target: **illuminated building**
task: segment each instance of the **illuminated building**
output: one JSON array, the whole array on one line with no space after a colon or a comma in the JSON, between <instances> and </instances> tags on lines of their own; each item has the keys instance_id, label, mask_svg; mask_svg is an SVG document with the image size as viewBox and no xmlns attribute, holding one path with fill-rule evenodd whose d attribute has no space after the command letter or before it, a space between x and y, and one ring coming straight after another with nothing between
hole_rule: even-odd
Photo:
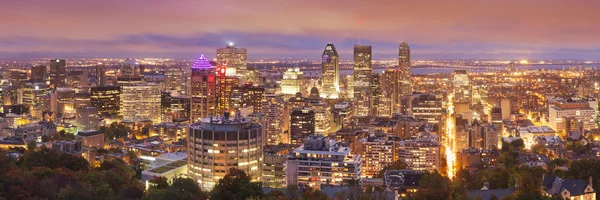
<instances>
[{"instance_id":1,"label":"illuminated building","mask_svg":"<svg viewBox=\"0 0 600 200\"><path fill-rule=\"evenodd\" d=\"M234 111L233 105L231 101L232 89L239 85L239 81L238 77L226 75L225 68L221 67L218 72L219 76L217 79L217 102L216 113L219 114L227 112L230 113Z\"/></svg>"},{"instance_id":2,"label":"illuminated building","mask_svg":"<svg viewBox=\"0 0 600 200\"><path fill-rule=\"evenodd\" d=\"M571 131L575 131L580 133L584 133L584 129L583 122L574 117L563 117L562 121L563 123L563 128L561 133L560 136L566 139Z\"/></svg>"},{"instance_id":3,"label":"illuminated building","mask_svg":"<svg viewBox=\"0 0 600 200\"><path fill-rule=\"evenodd\" d=\"M406 42L402 42L399 47L399 54L398 61L399 65L398 70L398 81L399 95L403 96L412 95L411 72L410 48Z\"/></svg>"},{"instance_id":4,"label":"illuminated building","mask_svg":"<svg viewBox=\"0 0 600 200\"><path fill-rule=\"evenodd\" d=\"M98 114L98 109L95 107L89 106L85 106L87 107L80 107L76 109L76 118L77 126L79 130L87 130L91 129L98 130L98 124L100 120Z\"/></svg>"},{"instance_id":5,"label":"illuminated building","mask_svg":"<svg viewBox=\"0 0 600 200\"><path fill-rule=\"evenodd\" d=\"M392 69L387 69L383 71L379 78L381 92L382 94L381 104L379 106L380 112L379 110L380 115L385 116L391 116L396 113L400 110L400 99L398 83L399 79L398 77L399 73L398 70Z\"/></svg>"},{"instance_id":6,"label":"illuminated building","mask_svg":"<svg viewBox=\"0 0 600 200\"><path fill-rule=\"evenodd\" d=\"M412 101L412 113L415 118L419 119L423 119L427 120L427 122L436 124L441 122L443 115L442 98L432 94L417 94Z\"/></svg>"},{"instance_id":7,"label":"illuminated building","mask_svg":"<svg viewBox=\"0 0 600 200\"><path fill-rule=\"evenodd\" d=\"M306 91L306 86L305 82L304 73L298 68L290 68L285 72L283 73L283 77L281 81L281 89L283 94L287 96L295 95L299 92L305 95Z\"/></svg>"},{"instance_id":8,"label":"illuminated building","mask_svg":"<svg viewBox=\"0 0 600 200\"><path fill-rule=\"evenodd\" d=\"M217 62L220 67L225 67L227 72L227 76L235 76L239 77L243 76L246 72L247 66L247 48L239 48L231 42L225 48L221 48L217 49ZM241 82L245 83L245 78Z\"/></svg>"},{"instance_id":9,"label":"illuminated building","mask_svg":"<svg viewBox=\"0 0 600 200\"><path fill-rule=\"evenodd\" d=\"M190 122L193 123L202 118L206 118L210 116L216 114L217 98L217 77L215 68L211 66L210 62L202 55L195 62L192 66L191 75L190 85L191 89L191 97Z\"/></svg>"},{"instance_id":10,"label":"illuminated building","mask_svg":"<svg viewBox=\"0 0 600 200\"><path fill-rule=\"evenodd\" d=\"M53 59L51 60L50 61L50 68L49 79L51 87L51 88L64 87L66 86L66 80L67 76L66 69L66 60L62 59Z\"/></svg>"},{"instance_id":11,"label":"illuminated building","mask_svg":"<svg viewBox=\"0 0 600 200\"><path fill-rule=\"evenodd\" d=\"M287 159L287 155L289 154L291 146L285 145L279 145L275 146L265 147L262 178L263 176L263 187L274 188L281 188L285 187L286 179L286 168L285 164Z\"/></svg>"},{"instance_id":12,"label":"illuminated building","mask_svg":"<svg viewBox=\"0 0 600 200\"><path fill-rule=\"evenodd\" d=\"M333 44L329 43L326 47L322 55L322 74L321 79L322 83L321 90L321 97L329 99L338 99L338 93L340 89L339 82L339 56Z\"/></svg>"},{"instance_id":13,"label":"illuminated building","mask_svg":"<svg viewBox=\"0 0 600 200\"><path fill-rule=\"evenodd\" d=\"M481 104L485 106L487 106L488 96L488 90L486 85L473 85L472 88L472 96L471 105Z\"/></svg>"},{"instance_id":14,"label":"illuminated building","mask_svg":"<svg viewBox=\"0 0 600 200\"><path fill-rule=\"evenodd\" d=\"M371 100L372 96L371 93L371 79L372 69L371 60L372 50L371 46L364 46L354 45L354 88L354 100L355 116L368 116L370 112Z\"/></svg>"},{"instance_id":15,"label":"illuminated building","mask_svg":"<svg viewBox=\"0 0 600 200\"><path fill-rule=\"evenodd\" d=\"M294 145L302 144L303 139L311 135L315 134L315 112L311 109L307 107L302 108L296 108L291 112L290 127L290 132L291 144Z\"/></svg>"},{"instance_id":16,"label":"illuminated building","mask_svg":"<svg viewBox=\"0 0 600 200\"><path fill-rule=\"evenodd\" d=\"M347 75L346 78L346 90L343 90L342 93L345 93L347 99L351 100L354 99L354 75Z\"/></svg>"},{"instance_id":17,"label":"illuminated building","mask_svg":"<svg viewBox=\"0 0 600 200\"><path fill-rule=\"evenodd\" d=\"M85 130L83 131L79 131L75 136L76 140L81 141L82 141L82 145L87 147L104 148L105 140L104 135L102 132L95 130Z\"/></svg>"},{"instance_id":18,"label":"illuminated building","mask_svg":"<svg viewBox=\"0 0 600 200\"><path fill-rule=\"evenodd\" d=\"M304 139L304 144L294 150L287 161L286 172L287 185L303 185L314 188L319 188L323 185L341 185L346 182L352 180L359 180L362 174L361 168L362 164L361 155L351 154L351 148L343 146L335 141L320 135L314 135Z\"/></svg>"},{"instance_id":19,"label":"illuminated building","mask_svg":"<svg viewBox=\"0 0 600 200\"><path fill-rule=\"evenodd\" d=\"M406 140L398 142L397 146L398 152L398 159L404 161L408 165L408 169L415 170L419 170L428 171L432 172L440 169L440 146L437 139L437 136L433 135L421 135L416 139Z\"/></svg>"},{"instance_id":20,"label":"illuminated building","mask_svg":"<svg viewBox=\"0 0 600 200\"><path fill-rule=\"evenodd\" d=\"M117 86L101 86L97 87L91 87L90 105L97 108L99 113L98 114L102 116L115 116L119 115L120 110L120 106L121 88Z\"/></svg>"},{"instance_id":21,"label":"illuminated building","mask_svg":"<svg viewBox=\"0 0 600 200\"><path fill-rule=\"evenodd\" d=\"M52 94L51 111L54 112L61 114L66 118L70 118L75 116L75 109L74 105L75 91L71 88L64 87L59 87L54 90Z\"/></svg>"},{"instance_id":22,"label":"illuminated building","mask_svg":"<svg viewBox=\"0 0 600 200\"><path fill-rule=\"evenodd\" d=\"M121 112L124 121L136 122L141 121L145 121L149 120L155 123L161 123L161 90L160 85L148 83L144 85L126 85L121 87L121 95L120 99L121 107Z\"/></svg>"},{"instance_id":23,"label":"illuminated building","mask_svg":"<svg viewBox=\"0 0 600 200\"><path fill-rule=\"evenodd\" d=\"M336 104L335 104L332 109L333 121L334 126L332 131L337 131L343 128L344 123L348 123L350 118L353 116L353 111L352 104L348 102L341 102Z\"/></svg>"},{"instance_id":24,"label":"illuminated building","mask_svg":"<svg viewBox=\"0 0 600 200\"><path fill-rule=\"evenodd\" d=\"M502 120L508 120L510 119L511 111L511 103L509 99L502 99L501 102Z\"/></svg>"},{"instance_id":25,"label":"illuminated building","mask_svg":"<svg viewBox=\"0 0 600 200\"><path fill-rule=\"evenodd\" d=\"M377 73L372 73L371 78L371 92L372 96L370 108L370 115L377 116L379 115L380 105L381 104L382 92L380 85L380 75Z\"/></svg>"},{"instance_id":26,"label":"illuminated building","mask_svg":"<svg viewBox=\"0 0 600 200\"><path fill-rule=\"evenodd\" d=\"M169 92L161 92L161 114L162 112L161 121L164 122L168 122L186 120L186 121L190 119L190 109L191 107L190 102L190 98L186 96L174 96Z\"/></svg>"},{"instance_id":27,"label":"illuminated building","mask_svg":"<svg viewBox=\"0 0 600 200\"><path fill-rule=\"evenodd\" d=\"M385 166L391 164L395 156L395 145L394 141L387 140L387 138L383 137L378 137L373 134L365 138L360 139L358 142L358 151L361 156L362 160L362 174L363 178L372 178L376 177Z\"/></svg>"},{"instance_id":28,"label":"illuminated building","mask_svg":"<svg viewBox=\"0 0 600 200\"><path fill-rule=\"evenodd\" d=\"M186 80L187 78L184 71L180 69L173 69L169 68L165 73L165 88L168 90L173 90L185 95L187 94L187 90L186 81L182 81L182 80Z\"/></svg>"},{"instance_id":29,"label":"illuminated building","mask_svg":"<svg viewBox=\"0 0 600 200\"><path fill-rule=\"evenodd\" d=\"M236 117L230 120L228 116L218 118L203 118L197 123L191 124L189 130L188 141L189 177L197 181L203 190L211 190L219 180L229 173L232 168L242 170L252 178L252 181L260 182L262 179L263 155L263 133L261 125L254 123L249 119Z\"/></svg>"},{"instance_id":30,"label":"illuminated building","mask_svg":"<svg viewBox=\"0 0 600 200\"><path fill-rule=\"evenodd\" d=\"M47 75L47 70L46 66L42 65L33 65L31 69L31 77L30 79L35 82L40 82L45 83L47 79L46 77Z\"/></svg>"},{"instance_id":31,"label":"illuminated building","mask_svg":"<svg viewBox=\"0 0 600 200\"><path fill-rule=\"evenodd\" d=\"M493 125L489 124L485 122L474 119L470 126L468 128L468 148L487 149L497 149L499 141L499 133L497 128Z\"/></svg>"},{"instance_id":32,"label":"illuminated building","mask_svg":"<svg viewBox=\"0 0 600 200\"><path fill-rule=\"evenodd\" d=\"M14 86L21 87L27 80L27 71L21 70L14 69L10 70L10 83Z\"/></svg>"},{"instance_id":33,"label":"illuminated building","mask_svg":"<svg viewBox=\"0 0 600 200\"><path fill-rule=\"evenodd\" d=\"M251 112L262 112L262 105L264 100L264 96L265 88L263 87L256 87L250 84L246 84L239 87L233 87L232 89L231 100L232 106L238 110L242 108L251 108Z\"/></svg>"},{"instance_id":34,"label":"illuminated building","mask_svg":"<svg viewBox=\"0 0 600 200\"><path fill-rule=\"evenodd\" d=\"M269 92L264 95L265 100L262 106L262 113L265 113L264 119L265 125L264 129L266 134L266 144L271 145L276 145L280 143L289 143L289 138L284 136L283 132L284 124L284 103L283 95L279 94L274 94Z\"/></svg>"},{"instance_id":35,"label":"illuminated building","mask_svg":"<svg viewBox=\"0 0 600 200\"><path fill-rule=\"evenodd\" d=\"M327 136L329 133L331 126L331 108L327 103L323 102L320 96L319 91L316 87L312 87L310 95L306 100L308 101L308 106L312 108L315 114L315 128L316 134L321 134Z\"/></svg>"},{"instance_id":36,"label":"illuminated building","mask_svg":"<svg viewBox=\"0 0 600 200\"><path fill-rule=\"evenodd\" d=\"M470 80L469 78L466 70L456 70L454 71L453 80L453 84L454 102L459 102L461 103L470 102L471 97Z\"/></svg>"},{"instance_id":37,"label":"illuminated building","mask_svg":"<svg viewBox=\"0 0 600 200\"><path fill-rule=\"evenodd\" d=\"M571 117L583 123L583 129L587 130L591 129L595 127L595 123L596 111L590 107L589 103L585 101L570 101L558 100L549 106L549 120L548 125L554 130L561 133L565 127L563 125L563 120L567 117Z\"/></svg>"}]
</instances>

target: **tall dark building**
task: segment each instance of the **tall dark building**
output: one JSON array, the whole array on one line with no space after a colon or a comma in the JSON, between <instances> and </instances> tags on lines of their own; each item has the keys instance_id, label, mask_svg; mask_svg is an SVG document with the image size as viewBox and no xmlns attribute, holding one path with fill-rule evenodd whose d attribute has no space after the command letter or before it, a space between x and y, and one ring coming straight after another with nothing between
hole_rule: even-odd
<instances>
[{"instance_id":1,"label":"tall dark building","mask_svg":"<svg viewBox=\"0 0 600 200\"><path fill-rule=\"evenodd\" d=\"M46 66L42 65L36 65L31 67L31 77L30 79L35 82L46 82L47 70Z\"/></svg>"},{"instance_id":2,"label":"tall dark building","mask_svg":"<svg viewBox=\"0 0 600 200\"><path fill-rule=\"evenodd\" d=\"M64 87L66 86L66 80L67 76L66 69L66 60L57 58L57 59L50 60L50 72L49 77L51 88Z\"/></svg>"},{"instance_id":3,"label":"tall dark building","mask_svg":"<svg viewBox=\"0 0 600 200\"><path fill-rule=\"evenodd\" d=\"M405 42L404 42L400 44L399 51L399 55L398 60L399 64L398 71L399 71L398 80L400 94L399 95L403 96L412 95L411 72L410 49L409 45Z\"/></svg>"},{"instance_id":4,"label":"tall dark building","mask_svg":"<svg viewBox=\"0 0 600 200\"><path fill-rule=\"evenodd\" d=\"M303 139L311 135L315 134L315 115L314 111L310 108L306 107L297 108L292 111L290 115L290 137L292 145L303 144Z\"/></svg>"},{"instance_id":5,"label":"tall dark building","mask_svg":"<svg viewBox=\"0 0 600 200\"><path fill-rule=\"evenodd\" d=\"M10 71L10 83L14 86L21 87L27 80L27 72L22 70L20 70L14 69Z\"/></svg>"},{"instance_id":6,"label":"tall dark building","mask_svg":"<svg viewBox=\"0 0 600 200\"><path fill-rule=\"evenodd\" d=\"M103 64L99 63L99 64L95 66L96 82L96 86L105 86L106 84L105 66Z\"/></svg>"},{"instance_id":7,"label":"tall dark building","mask_svg":"<svg viewBox=\"0 0 600 200\"><path fill-rule=\"evenodd\" d=\"M325 49L322 55L322 75L321 79L322 83L321 91L321 95L323 98L334 99L338 99L338 93L340 89L339 82L340 77L339 76L339 56L333 44L328 44Z\"/></svg>"},{"instance_id":8,"label":"tall dark building","mask_svg":"<svg viewBox=\"0 0 600 200\"><path fill-rule=\"evenodd\" d=\"M354 94L355 116L368 116L370 112L371 100L371 86L372 64L372 46L364 46L354 45Z\"/></svg>"},{"instance_id":9,"label":"tall dark building","mask_svg":"<svg viewBox=\"0 0 600 200\"><path fill-rule=\"evenodd\" d=\"M381 98L382 92L380 86L380 75L377 73L372 73L371 80L371 92L372 94L371 99L372 97L370 108L370 115L374 115L375 116L379 115L379 106L381 103Z\"/></svg>"},{"instance_id":10,"label":"tall dark building","mask_svg":"<svg viewBox=\"0 0 600 200\"><path fill-rule=\"evenodd\" d=\"M103 86L99 87L91 87L90 105L98 108L99 116L115 116L119 114L120 110L120 102L121 88L117 86Z\"/></svg>"},{"instance_id":11,"label":"tall dark building","mask_svg":"<svg viewBox=\"0 0 600 200\"><path fill-rule=\"evenodd\" d=\"M233 107L237 109L246 108L252 106L252 112L262 112L262 104L265 98L264 99L265 87L255 87L250 84L245 84L244 86L238 87L233 87L231 94L231 103Z\"/></svg>"},{"instance_id":12,"label":"tall dark building","mask_svg":"<svg viewBox=\"0 0 600 200\"><path fill-rule=\"evenodd\" d=\"M191 82L191 95L190 123L193 123L197 121L202 118L207 118L214 114L215 114L217 103L217 77L215 68L211 64L202 54L195 62L192 67Z\"/></svg>"}]
</instances>

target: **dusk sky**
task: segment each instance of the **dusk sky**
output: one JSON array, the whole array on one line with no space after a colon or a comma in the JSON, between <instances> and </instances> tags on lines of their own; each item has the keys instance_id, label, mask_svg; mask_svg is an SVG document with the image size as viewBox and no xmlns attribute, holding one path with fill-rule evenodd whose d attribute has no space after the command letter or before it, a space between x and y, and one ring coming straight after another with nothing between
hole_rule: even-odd
<instances>
[{"instance_id":1,"label":"dusk sky","mask_svg":"<svg viewBox=\"0 0 600 200\"><path fill-rule=\"evenodd\" d=\"M303 58L318 59L327 42L334 43L343 59L351 59L352 45L359 43L359 37L363 45L372 45L374 58L392 58L397 56L399 43L406 40L411 46L414 59L465 59L469 58L508 59L561 59L600 60L600 0L573 0L569 1L545 0L518 1L466 0L450 1L446 0L400 1L362 0L330 1L254 0L250 1L134 0L0 0L0 58L61 57L169 57L193 59L201 54L214 59L216 48L223 47L230 41L248 49L249 59L270 58Z\"/></svg>"}]
</instances>

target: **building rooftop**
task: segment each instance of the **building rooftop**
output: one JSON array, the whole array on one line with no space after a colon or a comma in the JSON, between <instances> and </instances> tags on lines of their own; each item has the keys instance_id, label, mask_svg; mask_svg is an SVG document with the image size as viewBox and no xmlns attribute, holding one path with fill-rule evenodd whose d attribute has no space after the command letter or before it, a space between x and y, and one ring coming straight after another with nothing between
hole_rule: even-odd
<instances>
[{"instance_id":1,"label":"building rooftop","mask_svg":"<svg viewBox=\"0 0 600 200\"><path fill-rule=\"evenodd\" d=\"M77 134L77 136L87 136L85 137L89 136L98 135L102 134L102 133L96 130L90 129L91 130L87 130L79 131Z\"/></svg>"}]
</instances>

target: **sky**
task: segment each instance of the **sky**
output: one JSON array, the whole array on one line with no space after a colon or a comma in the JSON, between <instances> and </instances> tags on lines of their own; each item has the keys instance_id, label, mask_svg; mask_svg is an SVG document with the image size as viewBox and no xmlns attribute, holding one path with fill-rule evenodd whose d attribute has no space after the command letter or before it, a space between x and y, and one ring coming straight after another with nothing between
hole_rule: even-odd
<instances>
[{"instance_id":1,"label":"sky","mask_svg":"<svg viewBox=\"0 0 600 200\"><path fill-rule=\"evenodd\" d=\"M451 0L330 0L326 1L300 0L217 0L213 1L195 0L0 0L0 58L83 57L165 57L193 59L204 53L209 58L216 56L216 48L225 47L227 43L234 42L239 47L248 48L248 59L279 58L296 58L319 59L327 43L333 43L343 59L352 59L352 47L356 44L373 45L373 58L397 58L399 44L405 40L411 47L413 59L547 59L600 60L600 1L596 0Z\"/></svg>"}]
</instances>

